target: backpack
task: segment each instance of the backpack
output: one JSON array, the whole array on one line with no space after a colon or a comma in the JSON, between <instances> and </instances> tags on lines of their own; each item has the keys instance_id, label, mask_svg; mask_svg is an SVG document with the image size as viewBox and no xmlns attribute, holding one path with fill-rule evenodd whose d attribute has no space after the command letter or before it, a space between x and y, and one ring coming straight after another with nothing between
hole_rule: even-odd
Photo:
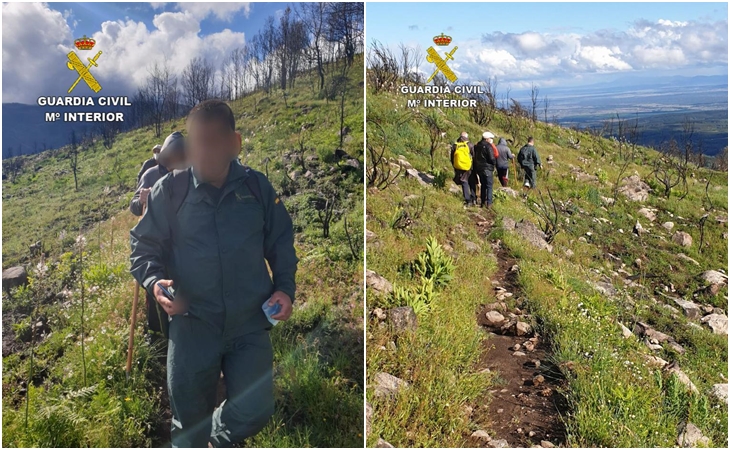
<instances>
[{"instance_id":1,"label":"backpack","mask_svg":"<svg viewBox=\"0 0 730 450\"><path fill-rule=\"evenodd\" d=\"M168 219L172 229L172 236L178 234L179 226L177 219L177 214L187 195L192 174L191 168L182 170L174 170L169 178L166 193L166 200ZM250 167L244 166L249 176L245 178L244 182L258 203L263 205L260 183L258 177L251 173Z\"/></svg>"},{"instance_id":2,"label":"backpack","mask_svg":"<svg viewBox=\"0 0 730 450\"><path fill-rule=\"evenodd\" d=\"M455 150L453 159L453 165L455 169L460 170L470 170L472 166L472 162L469 148L468 143L463 141L455 142Z\"/></svg>"},{"instance_id":3,"label":"backpack","mask_svg":"<svg viewBox=\"0 0 730 450\"><path fill-rule=\"evenodd\" d=\"M520 150L517 156L517 160L520 165L524 165L525 160L529 158L529 146L525 144Z\"/></svg>"},{"instance_id":4,"label":"backpack","mask_svg":"<svg viewBox=\"0 0 730 450\"><path fill-rule=\"evenodd\" d=\"M475 147L475 160L478 166L492 165L496 164L499 153L496 147L493 143L489 143L487 140L482 140Z\"/></svg>"}]
</instances>

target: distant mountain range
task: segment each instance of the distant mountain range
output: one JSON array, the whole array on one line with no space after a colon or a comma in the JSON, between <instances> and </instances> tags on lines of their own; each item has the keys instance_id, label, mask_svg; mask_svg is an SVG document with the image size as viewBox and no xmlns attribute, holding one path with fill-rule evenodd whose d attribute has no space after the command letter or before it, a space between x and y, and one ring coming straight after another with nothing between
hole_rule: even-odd
<instances>
[{"instance_id":1,"label":"distant mountain range","mask_svg":"<svg viewBox=\"0 0 730 450\"><path fill-rule=\"evenodd\" d=\"M69 143L71 132L74 131L79 134L98 127L101 123L87 122L81 122L45 121L46 112L104 112L112 111L125 113L126 118L130 112L131 107L102 107L98 106L72 107L43 106L15 103L2 103L2 158L37 153L47 149L59 148Z\"/></svg>"},{"instance_id":2,"label":"distant mountain range","mask_svg":"<svg viewBox=\"0 0 730 450\"><path fill-rule=\"evenodd\" d=\"M679 76L652 77L636 75L618 77L602 83L581 85L573 87L559 87L541 88L539 94L541 105L545 95L549 98L548 121L556 119L563 126L597 127L619 114L623 118L639 118L640 145L658 145L663 141L678 137L682 130L682 124L686 117L691 118L696 124L695 142L702 142L703 153L714 156L728 145L728 75L686 77ZM527 106L530 102L530 91L514 91L511 96ZM539 119L544 120L544 110L539 106Z\"/></svg>"}]
</instances>

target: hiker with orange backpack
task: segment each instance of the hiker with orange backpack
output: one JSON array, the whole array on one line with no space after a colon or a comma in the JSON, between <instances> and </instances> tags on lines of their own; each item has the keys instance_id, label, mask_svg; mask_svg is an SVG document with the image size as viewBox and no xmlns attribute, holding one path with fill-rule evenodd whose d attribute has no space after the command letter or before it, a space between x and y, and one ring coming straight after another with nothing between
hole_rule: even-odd
<instances>
[{"instance_id":1,"label":"hiker with orange backpack","mask_svg":"<svg viewBox=\"0 0 730 450\"><path fill-rule=\"evenodd\" d=\"M499 154L496 146L493 144L494 134L488 131L483 133L482 138L474 147L474 169L481 185L481 190L480 195L482 208L490 208L493 202L493 175Z\"/></svg>"},{"instance_id":2,"label":"hiker with orange backpack","mask_svg":"<svg viewBox=\"0 0 730 450\"><path fill-rule=\"evenodd\" d=\"M450 158L455 171L454 182L462 187L463 194L464 198L465 206L474 206L476 201L476 195L475 190L472 186L471 180L474 152L474 148L468 139L468 133L462 132L459 138L452 146Z\"/></svg>"}]
</instances>

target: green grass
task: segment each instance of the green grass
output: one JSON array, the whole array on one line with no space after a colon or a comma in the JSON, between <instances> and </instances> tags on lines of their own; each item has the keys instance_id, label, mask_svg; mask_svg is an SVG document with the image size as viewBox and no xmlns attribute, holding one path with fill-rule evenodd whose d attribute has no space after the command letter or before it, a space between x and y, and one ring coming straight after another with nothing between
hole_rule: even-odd
<instances>
[{"instance_id":1,"label":"green grass","mask_svg":"<svg viewBox=\"0 0 730 450\"><path fill-rule=\"evenodd\" d=\"M464 410L484 395L491 382L487 374L475 372L485 334L475 326L475 312L484 299L483 294L492 288L488 276L496 269L496 262L484 245L478 253L468 253L463 241L480 242L480 237L470 228L457 229L463 209L450 193L425 191L411 179L367 197L368 229L377 235L377 245L368 245L368 267L391 281L396 286L415 287L421 282L404 268L417 259L419 254L425 250L428 239L432 236L441 244L449 243L457 254L454 260L454 279L438 290L429 312L418 315L419 324L416 332L395 336L387 328L380 328L375 318L369 319L367 367L368 379L370 383L378 372L386 372L403 379L411 385L395 401L375 398L370 388L367 398L376 412L367 444L372 445L381 437L395 446L453 447L465 445L467 436L474 430ZM406 232L391 229L389 221L401 200L408 194L427 195L425 210L437 212L422 214ZM369 294L368 309L388 306L388 300ZM472 264L477 258L481 264Z\"/></svg>"},{"instance_id":2,"label":"green grass","mask_svg":"<svg viewBox=\"0 0 730 450\"><path fill-rule=\"evenodd\" d=\"M19 264L34 268L39 259L28 257L28 245L40 240L49 253L48 268L43 278L32 275L32 285L3 298L4 325L13 328L20 349L3 359L3 445L7 447L146 447L165 444L164 436L170 425L163 420L160 388L164 387L164 370L144 337L144 298L140 299L132 376L128 382L124 373L133 287L129 266L128 232L137 220L127 210L137 171L154 143L160 142L151 129L139 129L120 135L111 151L97 144L79 157L79 192L73 190L73 176L60 150L24 158L24 169L14 183L3 181L3 267ZM339 143L339 103L321 98L312 90L310 75L299 77L296 90L290 91L286 108L281 91L259 92L231 103L244 139L242 154L244 162L265 173L267 157L269 177L276 189L290 193L283 196L296 228L295 244L300 261L297 277L297 299L292 319L275 326L271 333L275 354L275 415L269 425L245 445L276 447L357 447L363 444L363 389L362 248L350 249L361 243L363 216L362 173L337 166L332 155ZM349 73L345 124L351 128L343 149L362 160L363 118L362 56L358 56ZM308 163L315 176L311 182L303 177L291 184L284 156L298 148L298 132L304 122L313 124L307 133L305 155L319 158ZM327 239L322 237L322 225L311 202L325 186L334 189L338 207ZM37 338L33 355L33 381L28 383L31 347L18 341L41 317L48 323L50 335ZM86 294L84 355L87 371L84 383L80 326L80 281L82 272ZM83 273L78 262L79 253L74 243L81 226L86 240ZM165 124L163 134L185 127L183 119ZM30 402L26 402L25 388L30 384Z\"/></svg>"},{"instance_id":3,"label":"green grass","mask_svg":"<svg viewBox=\"0 0 730 450\"><path fill-rule=\"evenodd\" d=\"M689 326L684 315L659 306L665 300L654 292L672 284L677 296L688 298L701 286L696 276L704 270L728 268L726 225L715 220L717 216L727 217L727 174L694 168L687 197L681 200L676 189L668 199L652 193L643 205L629 201L620 195L613 206L604 207L601 197L610 197L622 163L612 142L574 131L522 121L521 136L533 135L545 169L538 173L538 186L546 197L548 187L561 207L560 221L553 252L538 251L514 235L498 228L501 218L539 220L523 199L497 194L494 209L497 226L488 237L501 239L520 266L519 283L542 335L551 343L551 360L560 366L571 361L574 371L566 371L569 414L564 418L570 447L651 447L676 445L678 423L690 419L710 438L713 446L727 445L727 407L708 395L713 384L727 381L727 337ZM440 411L456 404L469 404L491 385L490 379L471 384L457 382L479 376L465 361L480 357L474 313L476 305L494 301L486 280L495 265L485 236L474 236L475 228L459 197L434 188L422 188L412 181L402 180L383 191L368 190L368 229L377 235L378 244L368 246L367 266L397 285L409 281L397 270L424 248L426 236L433 235L441 242L454 242L457 267L453 280L438 298L444 308L425 317L409 344L397 347L398 351L377 350L395 337L372 320L368 324L368 377L382 370L414 383L394 401L378 401L367 391L375 411L369 444L381 437L397 446L462 446L468 431L489 426L460 417L456 410L431 416L430 409L412 407L418 403ZM381 124L388 138L387 156L404 155L417 170L430 170L426 130L407 109L402 95L381 94L368 96L368 118ZM651 351L637 339L623 339L618 321L630 328L641 320L674 337L687 351L681 355L668 348L656 354L669 361L676 360L701 392L691 396L680 384L644 363ZM480 127L470 121L467 112L447 108L438 114L448 137L437 149L434 171L451 174L448 145L463 131L478 137L485 129L506 138L507 118L498 112L489 127ZM389 229L388 220L409 194L427 196L425 211L406 232ZM636 173L651 184L651 163L658 154L641 147L634 162L630 164L622 177ZM603 296L590 286L605 274L620 292L614 299ZM696 301L728 310L726 286L715 297L701 295ZM570 177L570 164L598 177L598 181L579 182ZM695 242L690 249L672 243L673 232L688 231ZM411 373L429 373L429 380L451 379L451 384L432 390L424 388L433 382L416 379ZM619 268L641 277L638 286L625 286ZM653 225L637 212L643 206L659 209ZM465 238L482 246L479 254L470 254L458 244ZM631 233L637 218L651 233L638 237ZM699 220L707 212L704 245L700 251ZM708 194L714 210L706 212L705 183L711 177ZM580 150L569 145L569 135L581 138ZM681 252L698 261L700 267L676 257ZM660 227L665 220L676 223L672 234ZM369 130L369 138L381 142L379 134ZM612 263L607 252L621 259L621 264ZM531 192L530 201L540 201L537 192ZM378 306L368 295L368 309ZM555 163L546 164L547 155L554 155ZM445 434L443 421L453 425ZM641 270L635 266L635 259L641 258ZM573 257L564 256L567 248L573 251ZM464 313L454 322L455 310ZM453 339L436 338L447 334Z\"/></svg>"}]
</instances>

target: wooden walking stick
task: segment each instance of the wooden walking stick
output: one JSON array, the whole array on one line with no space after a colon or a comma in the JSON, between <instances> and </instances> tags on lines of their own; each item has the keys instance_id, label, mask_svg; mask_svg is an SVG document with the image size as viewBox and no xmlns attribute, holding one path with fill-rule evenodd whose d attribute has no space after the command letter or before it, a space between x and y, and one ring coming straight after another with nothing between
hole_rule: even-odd
<instances>
[{"instance_id":1,"label":"wooden walking stick","mask_svg":"<svg viewBox=\"0 0 730 450\"><path fill-rule=\"evenodd\" d=\"M128 344L128 348L126 366L125 372L127 381L130 379L134 344L134 336L136 325L137 312L140 290L140 286L139 282L135 280L134 293L131 317L131 321ZM146 205L143 205L143 212L140 218L144 217L146 210Z\"/></svg>"}]
</instances>

